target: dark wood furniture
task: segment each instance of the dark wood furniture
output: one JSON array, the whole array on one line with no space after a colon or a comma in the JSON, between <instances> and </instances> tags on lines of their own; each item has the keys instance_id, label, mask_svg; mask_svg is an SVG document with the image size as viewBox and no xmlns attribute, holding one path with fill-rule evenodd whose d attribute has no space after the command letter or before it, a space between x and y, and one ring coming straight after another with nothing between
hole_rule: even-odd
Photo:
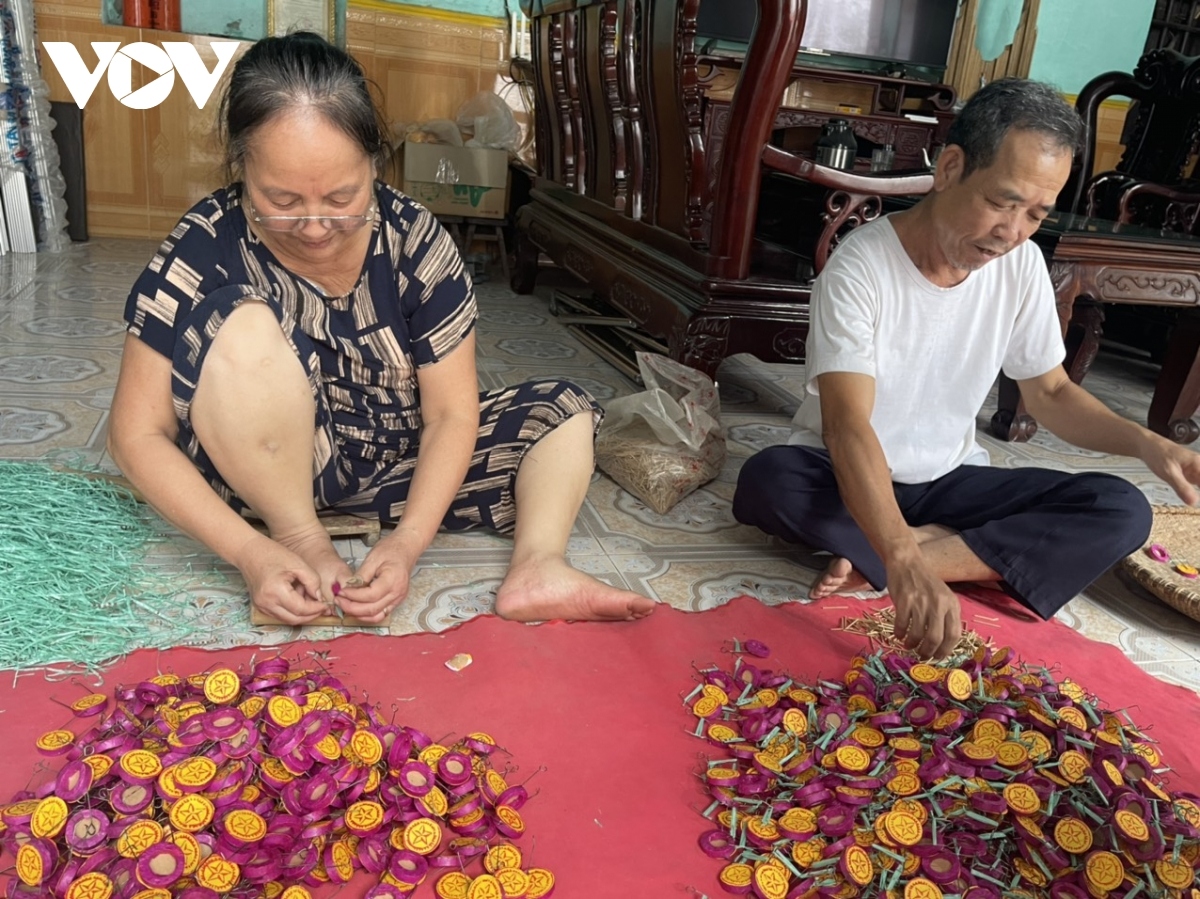
<instances>
[{"instance_id":1,"label":"dark wood furniture","mask_svg":"<svg viewBox=\"0 0 1200 899\"><path fill-rule=\"evenodd\" d=\"M1153 11L1145 49L1148 52L1156 49L1170 47L1183 53L1190 54L1200 53L1200 0L1156 0Z\"/></svg>"},{"instance_id":2,"label":"dark wood furniture","mask_svg":"<svg viewBox=\"0 0 1200 899\"><path fill-rule=\"evenodd\" d=\"M1193 281L1200 243L1190 238L1200 214L1200 182L1191 179L1190 165L1200 140L1200 57L1186 57L1171 49L1146 52L1133 73L1109 72L1092 79L1080 93L1076 106L1085 124L1085 145L1059 198L1059 207L1072 215L1052 217L1035 237L1047 255L1068 345L1068 372L1079 384L1095 358L1106 317L1104 304L1110 304L1109 327L1113 338L1141 349L1163 363L1148 422L1152 429L1185 444L1195 440L1200 431L1191 419L1197 407L1195 320L1197 296ZM1133 101L1125 127L1125 150L1115 170L1093 174L1099 106L1110 97L1127 97ZM992 432L1003 439L1024 440L1036 432L1036 423L1023 410L1016 385L1002 375L1000 408L992 420Z\"/></svg>"},{"instance_id":3,"label":"dark wood furniture","mask_svg":"<svg viewBox=\"0 0 1200 899\"><path fill-rule=\"evenodd\" d=\"M868 171L872 149L891 146L896 154L892 168L899 170L923 169L937 147L943 145L954 115L955 91L948 85L871 73L796 65L793 70L774 124L777 142L783 149L799 150L812 157L811 147L821 127L832 118L846 118L860 143L857 170ZM701 83L705 90L705 141L708 157L718 156L729 117L728 92L709 89L709 85L727 80L728 74L740 71L742 59L710 55L701 57Z\"/></svg>"},{"instance_id":4,"label":"dark wood furniture","mask_svg":"<svg viewBox=\"0 0 1200 899\"><path fill-rule=\"evenodd\" d=\"M1062 208L1078 213L1194 235L1200 211L1200 184L1193 171L1193 161L1200 146L1200 57L1183 56L1173 50L1155 50L1145 54L1132 74L1108 73L1097 77L1081 92L1078 107L1088 126L1087 148L1073 177L1072 188L1060 201ZM1179 311L1170 307L1112 306L1105 311L1105 336L1115 343L1146 354L1154 362L1163 364L1171 333L1181 317ZM1086 183L1081 175L1091 170L1095 141L1095 127L1099 104L1111 96L1129 96L1133 102L1125 126L1125 152L1114 170L1093 175Z\"/></svg>"},{"instance_id":5,"label":"dark wood furniture","mask_svg":"<svg viewBox=\"0 0 1200 899\"><path fill-rule=\"evenodd\" d=\"M1103 318L1101 303L1172 306L1185 311L1172 334L1165 360L1154 391L1147 426L1179 443L1190 443L1200 437L1200 425L1194 420L1200 401L1200 238L1059 212L1048 218L1034 238L1047 258L1056 295L1059 318L1069 348L1065 365L1072 381L1081 382L1098 350ZM1036 433L1036 422L1021 408L1018 388L1010 379L1001 378L999 410L992 418L992 432L1002 439L1024 440Z\"/></svg>"},{"instance_id":6,"label":"dark wood furniture","mask_svg":"<svg viewBox=\"0 0 1200 899\"><path fill-rule=\"evenodd\" d=\"M1200 57L1186 57L1173 50L1155 50L1143 55L1133 73L1107 72L1091 80L1080 93L1075 104L1086 126L1085 147L1072 169L1072 175L1059 198L1058 207L1069 212L1116 220L1129 188L1143 182L1177 190L1200 190L1200 182L1191 181L1189 167L1200 142ZM1116 96L1133 100L1125 127L1124 153L1114 170L1093 174L1096 156L1096 136L1099 108L1104 101Z\"/></svg>"},{"instance_id":7,"label":"dark wood furniture","mask_svg":"<svg viewBox=\"0 0 1200 899\"><path fill-rule=\"evenodd\" d=\"M533 31L538 168L529 202L517 212L517 258L512 287L520 293L533 290L540 251L585 282L594 294L648 335L664 343L672 357L712 375L726 356L746 351L768 361L802 362L808 325L809 286L800 273L804 256L816 271L842 231L880 214L882 196L925 193L933 182L928 172L874 176L830 169L769 143L780 116L780 102L792 75L806 9L805 0L759 0L759 19L731 101L721 109L705 106L695 34L699 0L521 0ZM819 237L802 249L775 246L755 237L761 193L766 177L812 184L822 193ZM779 262L791 253L791 269Z\"/></svg>"}]
</instances>

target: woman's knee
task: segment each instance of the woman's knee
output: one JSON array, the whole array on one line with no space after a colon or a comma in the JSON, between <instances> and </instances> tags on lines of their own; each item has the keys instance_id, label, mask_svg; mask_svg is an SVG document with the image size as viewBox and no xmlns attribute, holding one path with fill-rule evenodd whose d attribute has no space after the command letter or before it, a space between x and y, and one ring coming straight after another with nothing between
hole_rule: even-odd
<instances>
[{"instance_id":1,"label":"woman's knee","mask_svg":"<svg viewBox=\"0 0 1200 899\"><path fill-rule=\"evenodd\" d=\"M280 360L295 356L283 333L281 326L273 310L264 302L245 302L232 310L220 324L204 358L201 375L211 371L222 375L236 377L263 376L278 366Z\"/></svg>"},{"instance_id":2,"label":"woman's knee","mask_svg":"<svg viewBox=\"0 0 1200 899\"><path fill-rule=\"evenodd\" d=\"M263 302L244 302L233 309L220 323L198 365L194 392L186 405L186 417L202 440L213 435L222 424L250 413L260 417L265 410L290 419L313 419L316 402L315 387L297 353L285 335L272 309Z\"/></svg>"},{"instance_id":3,"label":"woman's knee","mask_svg":"<svg viewBox=\"0 0 1200 899\"><path fill-rule=\"evenodd\" d=\"M568 380L561 379L528 382L526 386L530 388L534 394L543 396L547 402L556 406L565 420L584 412L596 414L598 405L594 397L584 388Z\"/></svg>"},{"instance_id":4,"label":"woman's knee","mask_svg":"<svg viewBox=\"0 0 1200 899\"><path fill-rule=\"evenodd\" d=\"M1115 507L1117 513L1125 522L1124 532L1131 552L1141 546L1149 536L1153 523L1153 510L1148 500L1139 488L1125 480L1115 477L1111 480L1118 482L1112 489L1109 502Z\"/></svg>"},{"instance_id":5,"label":"woman's knee","mask_svg":"<svg viewBox=\"0 0 1200 899\"><path fill-rule=\"evenodd\" d=\"M593 397L583 388L565 380L542 380L526 382L498 391L481 394L481 424L507 441L534 443L566 423L576 421L587 422L572 426L571 430L578 428L584 432L584 439L589 443L603 413Z\"/></svg>"}]
</instances>

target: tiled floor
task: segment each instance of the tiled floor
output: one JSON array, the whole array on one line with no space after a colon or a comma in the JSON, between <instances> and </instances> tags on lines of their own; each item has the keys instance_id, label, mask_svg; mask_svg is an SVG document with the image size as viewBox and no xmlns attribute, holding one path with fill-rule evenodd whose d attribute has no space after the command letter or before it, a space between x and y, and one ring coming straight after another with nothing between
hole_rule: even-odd
<instances>
[{"instance_id":1,"label":"tiled floor","mask_svg":"<svg viewBox=\"0 0 1200 899\"><path fill-rule=\"evenodd\" d=\"M742 357L726 362L719 376L730 457L721 476L660 517L601 475L596 475L570 545L570 559L578 568L684 609L701 611L747 593L771 604L803 600L821 561L732 521L729 504L740 463L757 449L783 440L802 385L802 369ZM123 330L121 312L128 287L154 250L151 242L97 240L59 255L0 257L0 458L34 459L66 453L81 464L114 470L104 453L107 414L118 369ZM587 387L603 402L637 388L579 342L549 314L546 296L517 297L497 282L480 283L479 373L483 387L492 387L534 377L562 376ZM1159 677L1200 691L1200 627L1112 573L1061 612L1062 621L1094 638L1117 645L1139 665ZM409 601L396 611L391 633L444 629L489 610L510 551L507 540L486 534L440 535L418 565ZM181 536L155 553L180 571L180 617L204 632L207 645L266 643L332 635L330 629L251 628L237 572L228 569L225 588L198 588L184 575L179 554L197 554L192 568L212 567L203 549ZM1105 458L1068 447L1041 434L1027 445L1008 445L983 437L996 465L1102 469L1129 477L1156 502L1173 501L1173 494L1133 460ZM1146 366L1102 355L1087 385L1120 413L1144 421L1155 373ZM367 548L354 540L338 543L347 559L362 559Z\"/></svg>"}]
</instances>

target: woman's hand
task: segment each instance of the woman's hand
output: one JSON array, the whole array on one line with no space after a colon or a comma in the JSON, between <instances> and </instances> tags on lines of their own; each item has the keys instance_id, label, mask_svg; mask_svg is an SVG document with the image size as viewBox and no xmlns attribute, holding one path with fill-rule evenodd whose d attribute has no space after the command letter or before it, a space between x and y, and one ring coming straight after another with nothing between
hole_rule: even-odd
<instances>
[{"instance_id":1,"label":"woman's hand","mask_svg":"<svg viewBox=\"0 0 1200 899\"><path fill-rule=\"evenodd\" d=\"M371 623L381 623L391 611L407 597L412 570L423 549L414 539L411 531L400 528L381 540L369 553L356 574L363 586L342 586L338 598L339 604L346 614Z\"/></svg>"},{"instance_id":2,"label":"woman's hand","mask_svg":"<svg viewBox=\"0 0 1200 899\"><path fill-rule=\"evenodd\" d=\"M321 578L300 556L266 536L260 535L255 539L248 541L240 555L238 567L246 581L252 603L261 611L289 625L302 625L329 612L329 608L321 599Z\"/></svg>"}]
</instances>

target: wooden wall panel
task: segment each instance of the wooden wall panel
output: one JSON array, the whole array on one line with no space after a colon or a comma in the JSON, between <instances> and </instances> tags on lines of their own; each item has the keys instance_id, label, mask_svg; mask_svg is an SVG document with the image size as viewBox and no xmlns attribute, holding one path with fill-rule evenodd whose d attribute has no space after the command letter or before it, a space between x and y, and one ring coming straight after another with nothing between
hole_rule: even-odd
<instances>
[{"instance_id":1,"label":"wooden wall panel","mask_svg":"<svg viewBox=\"0 0 1200 899\"><path fill-rule=\"evenodd\" d=\"M224 181L222 170L223 153L216 138L216 117L220 93L215 90L204 109L199 109L181 84L177 84L171 101L146 111L146 158L145 173L150 233L155 236L164 235L172 229L183 211ZM197 47L204 64L211 70L217 61L207 39L193 38L189 41Z\"/></svg>"},{"instance_id":2,"label":"wooden wall panel","mask_svg":"<svg viewBox=\"0 0 1200 899\"><path fill-rule=\"evenodd\" d=\"M83 118L89 230L93 235L144 236L148 231L148 199L146 177L146 112L123 107L112 94L103 78L87 103ZM115 28L101 23L98 3L62 2L36 5L38 35L41 40L69 40L78 47L86 64L95 65L89 42L105 40L128 43L144 39L139 29ZM71 101L71 97L56 69L43 55L43 72L52 100ZM134 87L138 86L142 74L138 65L134 73Z\"/></svg>"},{"instance_id":3,"label":"wooden wall panel","mask_svg":"<svg viewBox=\"0 0 1200 899\"><path fill-rule=\"evenodd\" d=\"M1036 23L1041 0L1026 0L1021 19L1012 44L994 62L984 63L975 47L976 32L975 17L980 4L987 0L964 0L953 40L946 81L954 85L960 101L966 101L981 85L981 79L986 82L1007 76L1028 77L1037 36ZM1096 162L1094 172L1109 171L1117 165L1124 150L1121 140L1121 134L1128 109L1128 101L1112 100L1102 104L1098 114ZM1067 100L1073 104L1076 98L1068 95Z\"/></svg>"},{"instance_id":4,"label":"wooden wall panel","mask_svg":"<svg viewBox=\"0 0 1200 899\"><path fill-rule=\"evenodd\" d=\"M979 89L983 81L989 82L1005 76L1026 77L1029 72L1036 40L1036 23L1041 0L1025 0L1021 18L1012 43L995 61L984 62L975 46L977 32L976 17L978 9L985 0L964 0L961 5L952 45L945 81L955 87L960 100L966 100Z\"/></svg>"},{"instance_id":5,"label":"wooden wall panel","mask_svg":"<svg viewBox=\"0 0 1200 899\"><path fill-rule=\"evenodd\" d=\"M1125 100L1108 100L1099 107L1097 121L1096 160L1092 174L1115 169L1125 149L1121 139L1125 121L1129 108L1129 102Z\"/></svg>"},{"instance_id":6,"label":"wooden wall panel","mask_svg":"<svg viewBox=\"0 0 1200 899\"><path fill-rule=\"evenodd\" d=\"M169 100L154 110L130 110L113 98L103 78L86 107L84 118L85 163L87 175L89 232L95 236L161 238L190 206L223 182L220 150L213 135L220 87L200 111L178 80ZM347 47L380 88L388 121L399 124L433 118L452 118L461 103L479 90L499 90L500 76L508 71L507 25L501 20L458 21L447 17L390 10L369 2L349 9L347 20ZM100 17L100 0L34 0L39 40L73 42L91 66L90 40L133 42L189 39L198 46L209 68L216 62L207 38L104 25ZM42 55L51 100L72 100L53 65ZM141 77L140 66L135 66L135 79Z\"/></svg>"}]
</instances>

